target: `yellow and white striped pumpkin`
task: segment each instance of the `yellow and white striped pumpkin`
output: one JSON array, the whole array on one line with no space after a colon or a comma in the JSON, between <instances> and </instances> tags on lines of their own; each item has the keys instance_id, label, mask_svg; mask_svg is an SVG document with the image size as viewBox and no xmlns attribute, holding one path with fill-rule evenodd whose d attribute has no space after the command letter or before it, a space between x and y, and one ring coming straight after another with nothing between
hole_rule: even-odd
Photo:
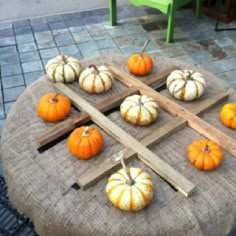
<instances>
[{"instance_id":1,"label":"yellow and white striped pumpkin","mask_svg":"<svg viewBox=\"0 0 236 236\"><path fill-rule=\"evenodd\" d=\"M79 84L82 90L83 90L90 93L101 93L105 92L111 88L113 81L113 76L112 74L107 67L102 65L102 66L97 67L96 65L89 65L89 67L88 67L84 70L82 72L79 79Z\"/></svg>"},{"instance_id":2,"label":"yellow and white striped pumpkin","mask_svg":"<svg viewBox=\"0 0 236 236\"><path fill-rule=\"evenodd\" d=\"M121 117L122 115L123 119L133 124L138 125L144 126L148 125L157 119L159 112L159 107L156 101L151 97L144 95L133 95L128 97L122 102L122 103L120 107Z\"/></svg>"},{"instance_id":3,"label":"yellow and white striped pumpkin","mask_svg":"<svg viewBox=\"0 0 236 236\"><path fill-rule=\"evenodd\" d=\"M46 67L46 72L48 76L48 78L54 82L58 82L69 83L79 79L79 75L82 69L82 68L78 59L65 55L60 55L54 58L53 58L47 62Z\"/></svg>"},{"instance_id":4,"label":"yellow and white striped pumpkin","mask_svg":"<svg viewBox=\"0 0 236 236\"><path fill-rule=\"evenodd\" d=\"M137 211L143 209L146 205L150 203L154 193L154 186L152 182L151 178L147 173L142 170L138 168L131 167L126 169L130 175L132 182L131 182L123 168L117 172L112 175L109 179L106 188L106 193L108 197L112 204L122 210L129 211Z\"/></svg>"},{"instance_id":5,"label":"yellow and white striped pumpkin","mask_svg":"<svg viewBox=\"0 0 236 236\"><path fill-rule=\"evenodd\" d=\"M199 73L192 70L174 70L168 77L166 82L168 90L173 97L179 100L187 101L191 101L196 99L200 97L203 93L206 86L205 81L202 74Z\"/></svg>"}]
</instances>

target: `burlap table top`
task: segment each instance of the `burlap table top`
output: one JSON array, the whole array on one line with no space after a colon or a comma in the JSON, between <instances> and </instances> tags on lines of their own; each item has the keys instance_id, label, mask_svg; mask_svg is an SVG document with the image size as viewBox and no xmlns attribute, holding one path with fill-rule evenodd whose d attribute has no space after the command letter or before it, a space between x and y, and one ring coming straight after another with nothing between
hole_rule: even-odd
<instances>
[{"instance_id":1,"label":"burlap table top","mask_svg":"<svg viewBox=\"0 0 236 236\"><path fill-rule=\"evenodd\" d=\"M195 139L203 138L202 136L187 126L150 149L196 185L196 190L189 198L185 198L181 193L175 191L153 171L136 158L128 165L142 168L151 175L155 186L155 193L151 204L143 210L135 213L121 211L111 205L105 193L105 188L108 176L104 178L92 187L84 191L71 189L67 191L82 173L92 165L96 164L120 150L122 146L115 140L103 132L105 139L105 146L102 152L97 156L88 161L78 160L71 155L66 147L66 140L62 141L43 153L39 153L34 139L35 135L53 125L42 121L36 114L36 104L42 95L53 90L52 84L46 77L42 77L27 88L14 105L9 113L3 130L1 144L1 155L10 198L20 212L24 213L31 218L39 235L54 236L73 235L190 235L226 235L236 224L236 159L224 150L224 158L220 167L216 170L209 172L197 171L187 160L185 151L188 144ZM178 102L186 108L229 87L225 83L206 71L183 62L163 57L154 57L154 73L171 65L176 65L183 69L191 68L200 71L206 78L207 88L202 98L198 101L190 103ZM139 140L152 131L153 128L160 126L172 117L162 110L157 121L149 127L136 127L126 123L122 120L118 110L109 115L110 119ZM126 70L127 56L117 55L111 56L107 55L80 61L84 67L91 63L100 64L104 62L111 62ZM236 132L223 126L219 120L218 115L222 104L205 113L201 117L235 139ZM124 86L117 81L112 89L104 95L88 95L80 90L77 83L70 85L82 96L93 104L97 102L105 96L110 96L116 91L120 91ZM231 94L228 101L235 102L236 98L235 90L231 89ZM167 91L162 92L170 98ZM77 113L74 109L71 115Z\"/></svg>"}]
</instances>

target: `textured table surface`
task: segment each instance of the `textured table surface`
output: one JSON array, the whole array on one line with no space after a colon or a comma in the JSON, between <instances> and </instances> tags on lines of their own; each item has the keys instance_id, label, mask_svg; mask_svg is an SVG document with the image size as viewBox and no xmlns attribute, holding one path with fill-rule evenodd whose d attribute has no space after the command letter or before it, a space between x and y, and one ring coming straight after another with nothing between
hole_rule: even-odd
<instances>
[{"instance_id":1,"label":"textured table surface","mask_svg":"<svg viewBox=\"0 0 236 236\"><path fill-rule=\"evenodd\" d=\"M229 232L236 224L236 158L224 151L224 158L220 167L216 170L209 172L198 171L187 162L185 150L190 142L203 137L187 126L150 149L196 185L196 190L189 198L185 198L181 193L175 191L154 172L137 159L133 160L129 165L142 168L151 175L155 185L155 193L152 203L142 211L134 213L120 211L111 205L105 193L105 188L107 181L107 177L85 191L70 189L70 187L85 170L107 158L123 148L120 144L103 132L105 139L105 145L103 150L100 154L88 161L78 160L71 155L66 147L66 140L62 141L57 145L42 153L38 153L36 143L34 139L35 135L54 125L42 121L36 114L36 104L42 95L53 90L52 84L46 77L42 77L27 88L14 105L8 115L3 131L1 143L1 157L3 164L5 177L8 185L10 198L18 210L28 215L33 221L37 232L41 235L187 235L223 235ZM126 131L131 134L139 140L172 118L162 110L157 121L148 127L136 127L126 123L121 119L118 111L112 113L108 117L115 122ZM206 91L200 100L190 103L179 102L182 106L189 107L229 87L228 85L218 79L213 74L197 69L205 75L207 86ZM201 116L205 120L236 140L236 132L223 126L219 120L218 116L222 103ZM80 61L84 67L91 63L101 64L105 62L111 62L126 70L127 56L108 56ZM106 96L111 96L114 92L122 90L125 86L116 81L111 90L103 95L89 95L81 91L76 82L69 86L93 104ZM154 57L154 73L171 65L176 65L183 69L196 68L183 62L163 57ZM235 90L230 89L231 94L228 101L235 102L236 98ZM163 91L164 96L170 97L167 91ZM73 110L71 116L78 111Z\"/></svg>"}]
</instances>

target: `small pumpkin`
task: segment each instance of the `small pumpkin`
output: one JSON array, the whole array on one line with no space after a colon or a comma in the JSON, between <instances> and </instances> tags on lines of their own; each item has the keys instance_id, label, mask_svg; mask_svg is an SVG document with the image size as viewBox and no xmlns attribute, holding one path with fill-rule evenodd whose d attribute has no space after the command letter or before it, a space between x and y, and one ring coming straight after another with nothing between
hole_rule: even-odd
<instances>
[{"instance_id":1,"label":"small pumpkin","mask_svg":"<svg viewBox=\"0 0 236 236\"><path fill-rule=\"evenodd\" d=\"M188 146L187 151L187 156L189 161L198 169L207 171L208 170L212 170L218 167L220 164L223 158L223 154L221 149L220 146L212 141L208 140L195 140Z\"/></svg>"},{"instance_id":2,"label":"small pumpkin","mask_svg":"<svg viewBox=\"0 0 236 236\"><path fill-rule=\"evenodd\" d=\"M187 101L191 101L201 97L203 93L206 86L205 81L202 74L199 73L192 70L175 70L171 72L171 73L167 78L166 84L169 91L171 95L175 98L179 100Z\"/></svg>"},{"instance_id":3,"label":"small pumpkin","mask_svg":"<svg viewBox=\"0 0 236 236\"><path fill-rule=\"evenodd\" d=\"M104 65L98 67L95 65L89 65L81 74L79 80L79 84L82 90L83 90L89 93L101 93L105 92L110 89L113 83L113 76L109 69L105 66L102 66Z\"/></svg>"},{"instance_id":4,"label":"small pumpkin","mask_svg":"<svg viewBox=\"0 0 236 236\"><path fill-rule=\"evenodd\" d=\"M127 66L128 66L129 71L135 75L142 76L149 74L152 70L153 66L153 62L151 56L147 54L144 53L144 51L147 45L148 45L149 39L145 44L141 52L139 53L134 54L129 57Z\"/></svg>"},{"instance_id":5,"label":"small pumpkin","mask_svg":"<svg viewBox=\"0 0 236 236\"><path fill-rule=\"evenodd\" d=\"M87 160L91 158L100 152L104 144L104 141L102 133L97 129L92 126L88 127L89 126L83 126L75 129L70 135L67 142L67 146L70 152L76 157L80 159Z\"/></svg>"},{"instance_id":6,"label":"small pumpkin","mask_svg":"<svg viewBox=\"0 0 236 236\"><path fill-rule=\"evenodd\" d=\"M156 120L158 116L159 112L159 107L156 101L151 97L144 95L131 95L133 96L128 96L122 103L120 106L120 110L122 118L127 121L133 124L138 125L144 126L148 125Z\"/></svg>"},{"instance_id":7,"label":"small pumpkin","mask_svg":"<svg viewBox=\"0 0 236 236\"><path fill-rule=\"evenodd\" d=\"M234 129L236 129L236 103L229 103L225 104L221 109L220 114L220 119L223 124L227 127Z\"/></svg>"},{"instance_id":8,"label":"small pumpkin","mask_svg":"<svg viewBox=\"0 0 236 236\"><path fill-rule=\"evenodd\" d=\"M79 60L73 57L65 55L60 55L54 58L53 58L47 62L46 67L46 71L48 78L54 82L58 82L69 83L79 79L79 76L81 72L82 68Z\"/></svg>"},{"instance_id":9,"label":"small pumpkin","mask_svg":"<svg viewBox=\"0 0 236 236\"><path fill-rule=\"evenodd\" d=\"M40 118L41 117L44 121L54 122L62 120L70 113L71 109L71 104L70 100L66 97L62 95L55 93L47 93L49 94L45 94L43 97L42 96L38 102L37 107L37 112Z\"/></svg>"},{"instance_id":10,"label":"small pumpkin","mask_svg":"<svg viewBox=\"0 0 236 236\"><path fill-rule=\"evenodd\" d=\"M109 199L114 206L122 210L127 211L137 211L142 209L151 202L154 192L154 186L151 179L150 175L149 175L141 169L132 167L128 168L122 164L124 167L117 172L111 175L106 186L106 193Z\"/></svg>"}]
</instances>

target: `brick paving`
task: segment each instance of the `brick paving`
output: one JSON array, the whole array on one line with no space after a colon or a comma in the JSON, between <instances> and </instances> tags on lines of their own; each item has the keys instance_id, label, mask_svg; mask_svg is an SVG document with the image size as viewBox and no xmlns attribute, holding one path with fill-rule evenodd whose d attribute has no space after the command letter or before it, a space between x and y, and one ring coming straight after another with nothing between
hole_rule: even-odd
<instances>
[{"instance_id":1,"label":"brick paving","mask_svg":"<svg viewBox=\"0 0 236 236\"><path fill-rule=\"evenodd\" d=\"M129 54L140 51L140 49L146 40L150 38L150 42L146 50L149 54L167 56L173 58L179 59L203 68L215 74L219 78L224 80L236 89L236 31L228 31L214 32L215 20L202 15L199 19L195 17L194 12L190 9L182 9L176 12L175 42L171 44L165 43L165 39L167 20L166 15L162 14L154 9L146 8L138 8L128 5L129 6L118 6L118 25L114 27L110 26L108 19L109 15L108 8L43 17L14 21L16 22L0 22L0 81L1 85L0 96L0 133L8 112L18 97L24 90L29 85L45 73L45 65L49 59L59 54L67 54L75 57L79 59L105 54ZM220 27L236 27L235 21L226 25L221 22ZM1 165L0 166L0 174L2 174Z\"/></svg>"}]
</instances>

